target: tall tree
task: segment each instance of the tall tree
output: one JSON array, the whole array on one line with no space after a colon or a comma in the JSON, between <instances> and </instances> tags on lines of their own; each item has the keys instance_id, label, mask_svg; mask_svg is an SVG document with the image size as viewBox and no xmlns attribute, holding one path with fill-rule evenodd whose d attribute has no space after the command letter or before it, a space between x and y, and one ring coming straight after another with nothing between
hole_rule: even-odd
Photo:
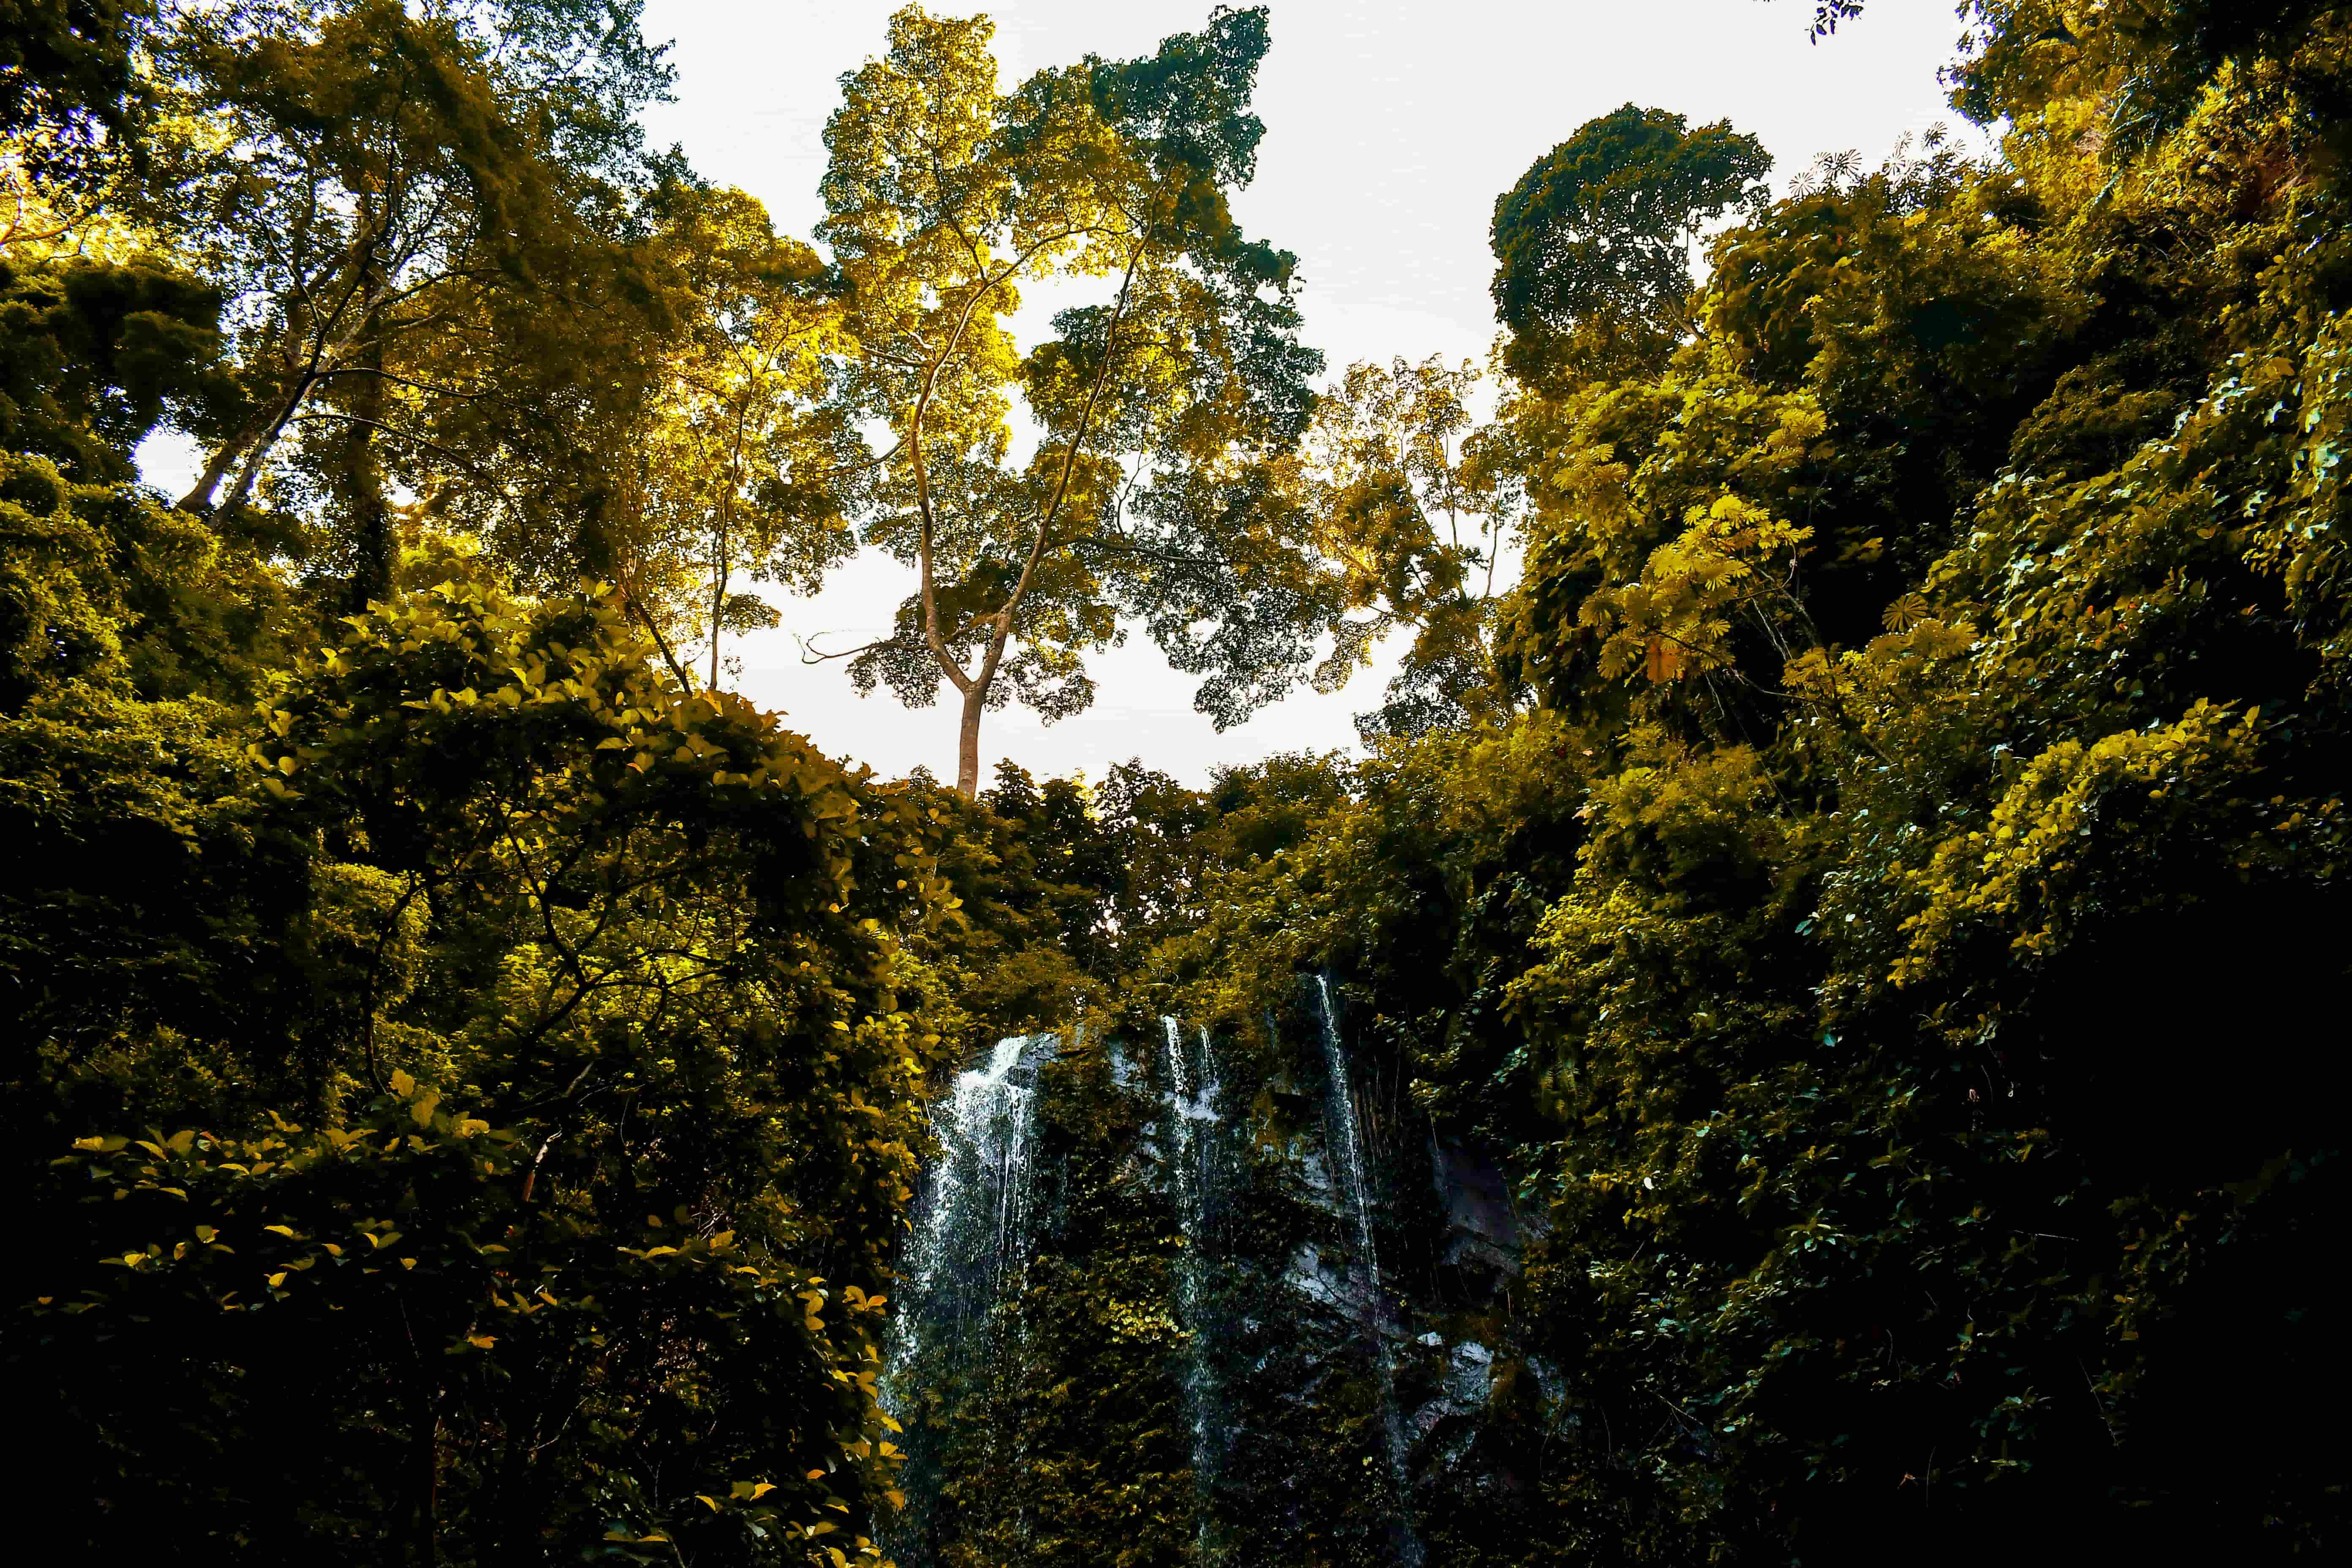
<instances>
[{"instance_id":1,"label":"tall tree","mask_svg":"<svg viewBox=\"0 0 2352 1568\"><path fill-rule=\"evenodd\" d=\"M628 212L631 188L647 176L633 111L667 86L667 68L635 34L635 9L527 0L487 7L361 0L332 5L257 0L186 15L163 55L176 89L208 119L222 152L202 163L175 205L192 247L227 284L251 405L247 419L212 447L183 508L243 507L274 477L283 502L316 507L331 522L354 601L383 592L393 556L391 496L396 483L429 499L455 486L499 496L502 441L466 413L527 355L515 352L516 301L561 314L583 339ZM498 522L498 508L476 506L475 522Z\"/></svg>"},{"instance_id":2,"label":"tall tree","mask_svg":"<svg viewBox=\"0 0 2352 1568\"><path fill-rule=\"evenodd\" d=\"M761 204L739 191L688 189L674 193L662 235L683 308L657 366L646 435L634 450L645 497L641 535L621 574L640 598L661 595L663 581L698 601L685 619L705 633L709 687L720 682L722 633L775 622L773 609L740 585L755 577L813 592L825 570L856 548L845 506L872 464L845 405L825 396L843 345L841 311L818 256L806 246L777 237Z\"/></svg>"},{"instance_id":3,"label":"tall tree","mask_svg":"<svg viewBox=\"0 0 2352 1568\"><path fill-rule=\"evenodd\" d=\"M1492 287L1498 316L1508 332L1504 363L1524 381L1542 384L1573 373L1594 377L1657 366L1691 327L1686 303L1692 289L1691 248L1703 226L1729 210L1759 202L1770 161L1757 140L1721 122L1691 130L1680 114L1628 104L1588 122L1534 164L1496 204L1490 237L1498 266Z\"/></svg>"},{"instance_id":4,"label":"tall tree","mask_svg":"<svg viewBox=\"0 0 2352 1568\"><path fill-rule=\"evenodd\" d=\"M1051 720L1082 710L1093 697L1083 654L1120 641L1120 615L1140 615L1179 667L1210 674L1200 700L1225 721L1281 687L1259 673L1304 667L1328 592L1304 567L1303 515L1267 478L1267 459L1295 440L1307 416L1318 356L1298 345L1293 257L1242 236L1227 202L1250 179L1263 127L1248 102L1268 36L1264 10L1216 11L1203 32L1171 37L1150 59L1048 69L1001 97L985 19L936 19L911 6L891 18L889 52L845 79L845 100L828 126L823 228L844 273L856 351L845 379L846 399L890 433L870 538L918 572L892 637L855 653L854 675L866 689L883 680L910 706L929 705L944 680L960 698L957 786L968 798L978 790L981 715L1016 695ZM1051 336L1021 357L1006 325L1026 284L1100 279L1108 297L1058 311ZM1037 431L1027 460L1016 460L1010 410L1018 397ZM1234 635L1196 637L1204 624Z\"/></svg>"},{"instance_id":5,"label":"tall tree","mask_svg":"<svg viewBox=\"0 0 2352 1568\"><path fill-rule=\"evenodd\" d=\"M1375 642L1408 628L1414 637L1380 709L1358 717L1363 733L1416 733L1481 711L1496 688L1490 644L1498 572L1514 519L1517 486L1487 459L1495 434L1477 422L1469 405L1479 374L1467 362L1453 367L1435 355L1417 364L1397 357L1389 367L1360 363L1319 403L1307 445L1307 481L1316 521L1316 545L1339 572L1349 616L1335 623L1335 648L1316 675L1318 686L1334 690L1369 659Z\"/></svg>"}]
</instances>

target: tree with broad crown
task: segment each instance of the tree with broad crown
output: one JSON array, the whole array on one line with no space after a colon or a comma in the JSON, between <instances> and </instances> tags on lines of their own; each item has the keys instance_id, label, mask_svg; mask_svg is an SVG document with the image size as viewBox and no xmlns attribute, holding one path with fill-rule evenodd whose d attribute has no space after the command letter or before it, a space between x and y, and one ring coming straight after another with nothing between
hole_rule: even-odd
<instances>
[{"instance_id":1,"label":"tree with broad crown","mask_svg":"<svg viewBox=\"0 0 2352 1568\"><path fill-rule=\"evenodd\" d=\"M1509 332L1503 361L1524 382L1546 384L1570 369L1595 376L1656 367L1690 329L1685 305L1693 287L1690 247L1702 226L1735 207L1754 207L1771 161L1757 140L1721 122L1691 130L1681 114L1628 104L1588 122L1537 163L1496 204L1490 237L1498 267L1491 288L1499 319Z\"/></svg>"},{"instance_id":2,"label":"tree with broad crown","mask_svg":"<svg viewBox=\"0 0 2352 1568\"><path fill-rule=\"evenodd\" d=\"M890 637L845 654L861 689L884 681L909 706L929 705L944 679L961 698L957 788L969 798L978 790L981 715L1017 695L1050 720L1084 710L1093 694L1082 656L1122 641L1121 615L1139 616L1179 669L1207 675L1197 705L1229 723L1283 689L1311 660L1316 635L1337 610L1333 584L1309 563L1305 511L1274 464L1307 420L1319 357L1297 342L1294 257L1243 237L1227 203L1251 175L1263 126L1247 103L1268 38L1265 10L1217 10L1203 31L1170 37L1152 58L1042 70L1008 96L997 93L987 19L937 19L912 6L892 17L888 53L845 79L845 101L828 124L823 237L841 266L855 352L844 375L844 398L890 433L867 536L919 574ZM1057 311L1052 336L1021 357L1006 327L1025 283L1080 278L1116 280L1108 300ZM1008 417L1017 394L1039 429L1034 453L1015 462Z\"/></svg>"},{"instance_id":3,"label":"tree with broad crown","mask_svg":"<svg viewBox=\"0 0 2352 1568\"><path fill-rule=\"evenodd\" d=\"M1496 686L1490 642L1496 597L1496 571L1516 519L1517 488L1490 462L1496 431L1476 422L1469 405L1479 374L1467 361L1452 367L1434 355L1417 364L1398 355L1388 367L1360 362L1320 401L1306 445L1304 468L1317 522L1316 546L1340 574L1350 618L1335 624L1334 650L1313 675L1318 689L1335 690L1369 660L1375 643L1408 626L1414 637L1378 710L1356 716L1362 735L1411 734L1453 724L1486 709Z\"/></svg>"},{"instance_id":4,"label":"tree with broad crown","mask_svg":"<svg viewBox=\"0 0 2352 1568\"><path fill-rule=\"evenodd\" d=\"M583 387L630 378L625 358L583 368L581 343L635 347L638 324L622 321L650 286L628 274L632 204L653 173L634 114L668 89L668 68L637 34L635 5L584 6L572 0L404 6L383 0L249 0L184 14L157 45L159 76L205 130L177 149L179 185L147 193L144 213L222 282L248 407L214 438L181 510L230 511L262 502L321 515L353 608L385 592L396 551L394 494L404 486L434 514L457 514L496 538L546 527L545 510L518 490L567 488L530 465L549 442L530 425L569 426ZM517 418L506 392L527 385L539 393L530 421ZM508 536L508 554L528 555L531 546Z\"/></svg>"}]
</instances>

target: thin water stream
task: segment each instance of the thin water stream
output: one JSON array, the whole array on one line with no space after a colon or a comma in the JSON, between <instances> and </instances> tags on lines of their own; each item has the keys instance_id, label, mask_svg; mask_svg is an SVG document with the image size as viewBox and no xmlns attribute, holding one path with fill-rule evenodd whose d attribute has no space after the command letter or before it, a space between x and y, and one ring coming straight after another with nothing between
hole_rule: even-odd
<instances>
[{"instance_id":1,"label":"thin water stream","mask_svg":"<svg viewBox=\"0 0 2352 1568\"><path fill-rule=\"evenodd\" d=\"M1230 1435L1216 1375L1213 1347L1219 1329L1213 1305L1213 1198L1220 1114L1216 1105L1219 1089L1213 1039L1205 1027L1200 1031L1197 1080L1178 1019L1163 1016L1167 1086L1163 1106L1165 1151L1171 1171L1171 1194L1183 1243L1176 1271L1178 1317L1187 1335L1184 1392L1191 1426L1196 1515L1195 1560L1203 1563L1216 1561L1212 1504Z\"/></svg>"},{"instance_id":2,"label":"thin water stream","mask_svg":"<svg viewBox=\"0 0 2352 1568\"><path fill-rule=\"evenodd\" d=\"M1388 1464L1395 1500L1394 1525L1398 1560L1406 1568L1421 1568L1424 1552L1412 1522L1410 1450L1397 1394L1394 1360L1381 1321L1385 1307L1360 1117L1354 1098L1344 1041L1328 973L1318 973L1316 980L1328 1076L1332 1166L1340 1201L1354 1215L1359 1256L1366 1272L1362 1326L1380 1391Z\"/></svg>"}]
</instances>

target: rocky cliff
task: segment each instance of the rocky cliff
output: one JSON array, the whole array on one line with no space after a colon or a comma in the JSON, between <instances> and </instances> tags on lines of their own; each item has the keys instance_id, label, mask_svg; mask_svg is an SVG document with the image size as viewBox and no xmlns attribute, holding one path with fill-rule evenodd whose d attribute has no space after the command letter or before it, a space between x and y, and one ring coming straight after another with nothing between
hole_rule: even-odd
<instances>
[{"instance_id":1,"label":"rocky cliff","mask_svg":"<svg viewBox=\"0 0 2352 1568\"><path fill-rule=\"evenodd\" d=\"M1401 1073L1352 1038L1344 982L1313 974L1247 1037L1218 1038L1172 1019L1145 1028L1094 1026L1008 1041L962 1076L937 1116L940 1142L907 1248L888 1384L909 1461L892 1549L902 1568L968 1568L1007 1563L1465 1564L1494 1560L1469 1543L1513 1537L1494 1528L1519 1507L1549 1424L1569 1421L1553 1366L1514 1336L1513 1298L1528 1227L1498 1152L1436 1138L1401 1091Z\"/></svg>"}]
</instances>

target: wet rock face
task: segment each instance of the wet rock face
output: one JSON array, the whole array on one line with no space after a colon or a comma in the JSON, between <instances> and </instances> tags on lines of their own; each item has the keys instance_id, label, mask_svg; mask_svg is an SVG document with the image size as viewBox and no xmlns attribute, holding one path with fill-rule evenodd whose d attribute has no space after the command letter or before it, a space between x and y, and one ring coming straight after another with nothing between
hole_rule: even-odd
<instances>
[{"instance_id":1,"label":"wet rock face","mask_svg":"<svg viewBox=\"0 0 2352 1568\"><path fill-rule=\"evenodd\" d=\"M1418 1342L1425 1347L1447 1352L1446 1368L1438 1396L1419 1406L1412 1415L1412 1424L1417 1437L1426 1440L1448 1421L1477 1420L1486 1411L1493 1355L1486 1347L1472 1341L1447 1349L1441 1336L1430 1333Z\"/></svg>"},{"instance_id":2,"label":"wet rock face","mask_svg":"<svg viewBox=\"0 0 2352 1568\"><path fill-rule=\"evenodd\" d=\"M1472 1262L1515 1275L1524 1237L1521 1218L1511 1198L1508 1179L1497 1163L1455 1138L1432 1143L1430 1173L1440 1201L1447 1240L1444 1262L1455 1266Z\"/></svg>"},{"instance_id":3,"label":"wet rock face","mask_svg":"<svg viewBox=\"0 0 2352 1568\"><path fill-rule=\"evenodd\" d=\"M986 1311L919 1292L901 1347L929 1345L934 1372L975 1355L974 1335L950 1327L989 1321L987 1374L909 1392L926 1374L917 1354L894 1349L891 1384L926 1424L908 1436L910 1511L926 1523L919 1551L898 1545L904 1568L1021 1560L1093 1563L1077 1549L1126 1511L1157 1547L1128 1561L1236 1564L1491 1563L1496 1513L1522 1491L1518 1458L1538 1443L1555 1373L1512 1344L1507 1303L1526 1232L1501 1163L1466 1141L1403 1133L1412 1120L1389 1073L1351 1047L1338 989L1318 985L1276 1022L1271 1047L1171 1027L1162 1039L1072 1044L1041 1063L1018 1051L1009 1070L1034 1073L1034 1132L1025 1157L994 1160L1022 1191L984 1190L1026 1221L1003 1276L1018 1281ZM1114 1431L1159 1432L1151 1474L1122 1473ZM1137 1492L1157 1498L1158 1527L1133 1510ZM1454 1539L1468 1507L1482 1550ZM1104 1386L1106 1353L1116 1350L1121 1382ZM1098 1300L1070 1300L1102 1280Z\"/></svg>"}]
</instances>

